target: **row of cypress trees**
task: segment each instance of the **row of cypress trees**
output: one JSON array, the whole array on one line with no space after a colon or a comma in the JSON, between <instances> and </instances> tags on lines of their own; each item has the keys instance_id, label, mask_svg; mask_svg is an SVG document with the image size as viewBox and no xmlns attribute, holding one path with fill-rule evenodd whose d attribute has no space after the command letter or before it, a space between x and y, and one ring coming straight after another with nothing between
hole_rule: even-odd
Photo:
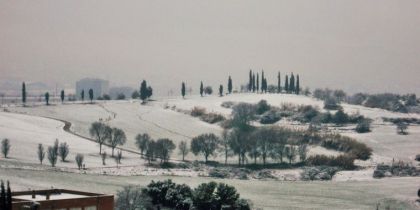
<instances>
[{"instance_id":1,"label":"row of cypress trees","mask_svg":"<svg viewBox=\"0 0 420 210\"><path fill-rule=\"evenodd\" d=\"M12 210L12 195L10 187L10 184L8 180L7 183L7 190L6 190L3 179L2 181L1 179L0 188L0 209L3 210Z\"/></svg>"}]
</instances>

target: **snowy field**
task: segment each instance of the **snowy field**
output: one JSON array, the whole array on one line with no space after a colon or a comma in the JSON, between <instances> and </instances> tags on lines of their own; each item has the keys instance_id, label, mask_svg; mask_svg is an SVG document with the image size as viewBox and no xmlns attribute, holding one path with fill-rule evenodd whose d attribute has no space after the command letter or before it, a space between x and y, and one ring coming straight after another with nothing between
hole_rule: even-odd
<instances>
[{"instance_id":1,"label":"snowy field","mask_svg":"<svg viewBox=\"0 0 420 210\"><path fill-rule=\"evenodd\" d=\"M285 94L235 94L224 97L210 96L203 97L197 96L191 96L184 99L180 98L174 99L162 99L150 102L146 105L140 105L140 101L114 101L98 102L94 104L59 104L50 106L18 107L6 108L12 112L22 113L31 115L49 117L72 122L71 130L89 138L88 130L91 123L98 120L103 120L111 126L121 128L126 132L128 141L123 147L133 150L137 150L134 138L138 133L147 133L154 138L171 138L177 145L181 140L189 141L192 137L209 132L220 134L222 130L219 126L206 123L196 118L164 107L175 107L175 109L190 110L196 106L205 108L209 112L217 112L229 117L231 110L220 106L225 101L256 103L263 99L273 106L279 106L285 103L312 105L317 106L322 110L323 102L309 97ZM353 137L365 143L374 149L373 163L389 162L393 159L397 160L412 161L414 157L420 150L420 126L413 126L409 128L410 135L397 135L395 126L389 123L384 123L382 117L411 117L420 118L420 114L411 114L395 113L380 109L375 109L354 105L342 104L347 113L359 113L374 120L372 125L373 132L361 135L351 131L337 129L337 132ZM188 159L193 160L202 158L189 154ZM178 152L174 152L173 158L180 159Z\"/></svg>"},{"instance_id":2,"label":"snowy field","mask_svg":"<svg viewBox=\"0 0 420 210\"><path fill-rule=\"evenodd\" d=\"M122 148L137 151L134 138L138 133L148 133L154 138L171 138L177 145L181 140L190 141L192 137L209 132L220 134L222 130L219 125L207 123L176 110L190 110L195 106L204 107L209 112L217 112L229 117L231 110L220 106L225 101L256 103L263 99L273 106L279 106L284 103L314 105L322 108L324 102L303 96L279 94L235 94L226 97L208 96L204 97L192 96L185 99L160 99L141 106L138 100L126 101L103 101L92 104L56 104L49 106L40 105L25 107L6 107L7 112L0 111L0 139L9 138L12 146L8 160L0 159L0 176L19 183L19 188L32 187L48 187L50 183L56 187L64 187L74 189L89 189L89 185L97 187L100 191L114 193L122 186L128 184L146 184L152 179L164 179L163 175L170 175L175 181L184 182L194 185L210 179L201 176L202 171L175 169L171 170L148 168L138 154L124 150L122 164L118 169L114 160L108 157L105 166L102 166L98 144L87 139L74 135L63 130L64 123L55 119L71 122L71 131L89 138L88 130L91 123L100 120L105 122L111 126L123 129L127 135L128 141ZM266 209L275 209L282 208L293 209L311 203L303 208L312 209L323 209L327 206L334 209L372 209L381 199L390 198L411 203L420 183L418 178L389 178L378 180L372 179L373 167L378 163L396 160L413 161L415 155L420 152L420 126L410 126L408 135L397 135L395 126L382 121L382 117L411 117L420 118L419 114L404 114L352 105L342 104L347 113L359 113L374 120L372 127L374 131L364 134L358 134L346 128L329 128L365 143L373 149L373 157L365 162L358 161L359 165L369 166L363 171L341 171L334 177L332 182L302 182L262 181L255 180L245 181L225 179L219 180L237 186L243 196L250 199L259 207ZM46 149L56 140L70 144L70 154L65 162L58 161L55 170L50 167L47 159L40 165L36 155L38 143L42 143ZM78 172L74 158L77 153L84 154L87 171ZM319 147L312 147L308 154L319 154L336 155L338 152ZM292 170L274 171L281 176L298 175L298 169ZM174 161L181 159L176 149L171 157ZM187 160L202 160L201 156L196 157L189 153ZM289 121L288 127L301 126ZM110 148L105 147L106 153L111 154ZM175 107L174 111L165 107ZM121 176L103 176L104 174ZM229 161L236 162L234 157ZM79 183L73 187L72 183ZM112 186L107 186L110 181Z\"/></svg>"}]
</instances>

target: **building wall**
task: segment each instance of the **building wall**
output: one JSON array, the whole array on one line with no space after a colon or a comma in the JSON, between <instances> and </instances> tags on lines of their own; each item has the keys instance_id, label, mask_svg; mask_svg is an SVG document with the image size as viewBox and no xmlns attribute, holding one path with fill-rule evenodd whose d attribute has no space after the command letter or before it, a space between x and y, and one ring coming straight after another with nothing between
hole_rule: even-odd
<instances>
[{"instance_id":1,"label":"building wall","mask_svg":"<svg viewBox=\"0 0 420 210\"><path fill-rule=\"evenodd\" d=\"M105 94L108 94L109 88L109 82L105 80L98 79L94 79L86 78L87 79L83 79L76 82L76 95L78 99L80 99L82 90L84 90L85 94L85 99L89 99L89 89L92 89L94 94L94 99Z\"/></svg>"},{"instance_id":2,"label":"building wall","mask_svg":"<svg viewBox=\"0 0 420 210\"><path fill-rule=\"evenodd\" d=\"M96 210L114 210L114 200L113 196L96 196L98 197L93 197L73 199L51 200L37 201L40 205L40 210L66 209L75 208L80 208L80 210L84 210L89 209L86 207L96 207ZM29 205L31 203L26 201L24 202L14 202L13 206L13 210L22 210L25 205Z\"/></svg>"}]
</instances>

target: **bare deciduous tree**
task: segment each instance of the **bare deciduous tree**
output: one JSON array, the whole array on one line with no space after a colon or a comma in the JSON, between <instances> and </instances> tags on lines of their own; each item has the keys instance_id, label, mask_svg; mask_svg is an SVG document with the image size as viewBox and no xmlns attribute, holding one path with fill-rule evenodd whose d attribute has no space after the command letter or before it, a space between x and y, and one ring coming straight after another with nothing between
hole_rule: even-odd
<instances>
[{"instance_id":1,"label":"bare deciduous tree","mask_svg":"<svg viewBox=\"0 0 420 210\"><path fill-rule=\"evenodd\" d=\"M178 147L179 147L179 152L182 156L182 160L185 161L185 156L189 153L189 149L187 143L185 141L181 141Z\"/></svg>"},{"instance_id":2,"label":"bare deciduous tree","mask_svg":"<svg viewBox=\"0 0 420 210\"><path fill-rule=\"evenodd\" d=\"M58 155L54 147L49 146L47 151L48 155L48 159L52 167L55 167L57 161Z\"/></svg>"},{"instance_id":3,"label":"bare deciduous tree","mask_svg":"<svg viewBox=\"0 0 420 210\"><path fill-rule=\"evenodd\" d=\"M79 170L81 170L83 165L84 160L84 156L82 154L78 154L75 156L75 160Z\"/></svg>"},{"instance_id":4,"label":"bare deciduous tree","mask_svg":"<svg viewBox=\"0 0 420 210\"><path fill-rule=\"evenodd\" d=\"M8 155L10 150L11 145L10 144L10 140L6 138L2 140L1 145L1 151L5 159L6 158L7 158Z\"/></svg>"},{"instance_id":5,"label":"bare deciduous tree","mask_svg":"<svg viewBox=\"0 0 420 210\"><path fill-rule=\"evenodd\" d=\"M106 165L106 160L107 154L104 150L104 152L102 152L101 157L103 166L104 165Z\"/></svg>"},{"instance_id":6,"label":"bare deciduous tree","mask_svg":"<svg viewBox=\"0 0 420 210\"><path fill-rule=\"evenodd\" d=\"M95 122L93 123L92 123L90 128L89 131L91 136L95 138L96 141L99 145L100 149L99 154L101 154L102 150L102 145L106 142L108 138L110 138L111 128L105 124L101 122Z\"/></svg>"},{"instance_id":7,"label":"bare deciduous tree","mask_svg":"<svg viewBox=\"0 0 420 210\"><path fill-rule=\"evenodd\" d=\"M111 156L114 157L114 149L119 145L124 145L126 141L126 137L125 133L122 129L116 128L109 129L107 129L109 133L110 131L111 133L109 135L108 141L110 148L111 146L112 152Z\"/></svg>"},{"instance_id":8,"label":"bare deciduous tree","mask_svg":"<svg viewBox=\"0 0 420 210\"><path fill-rule=\"evenodd\" d=\"M39 144L38 147L37 153L39 161L40 161L41 164L41 166L45 157L45 150L43 145L41 144Z\"/></svg>"},{"instance_id":9,"label":"bare deciduous tree","mask_svg":"<svg viewBox=\"0 0 420 210\"><path fill-rule=\"evenodd\" d=\"M142 134L138 134L136 137L136 144L140 151L142 156L143 156L144 152L147 150L147 146L148 146L151 140L151 137L146 133Z\"/></svg>"},{"instance_id":10,"label":"bare deciduous tree","mask_svg":"<svg viewBox=\"0 0 420 210\"><path fill-rule=\"evenodd\" d=\"M65 160L69 153L69 147L67 143L65 142L62 143L61 142L58 148L58 153L60 157L62 162L63 162L67 161Z\"/></svg>"}]
</instances>

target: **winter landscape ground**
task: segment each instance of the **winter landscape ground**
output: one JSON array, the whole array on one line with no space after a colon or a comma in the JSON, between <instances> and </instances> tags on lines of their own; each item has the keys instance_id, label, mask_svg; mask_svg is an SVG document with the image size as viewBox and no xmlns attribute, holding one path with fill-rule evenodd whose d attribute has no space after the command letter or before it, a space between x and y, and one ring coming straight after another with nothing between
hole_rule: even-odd
<instances>
[{"instance_id":1,"label":"winter landscape ground","mask_svg":"<svg viewBox=\"0 0 420 210\"><path fill-rule=\"evenodd\" d=\"M177 146L180 141L190 142L192 138L203 133L211 132L220 135L222 131L221 126L204 122L183 112L197 106L203 107L210 112L217 112L228 118L232 110L221 106L224 101L255 103L264 99L272 106L280 106L285 103L312 105L322 108L324 103L308 96L284 94L250 94L243 93L227 95L223 97L211 96L202 97L198 96L170 99L164 98L153 100L142 106L138 100L112 101L98 101L94 103L58 103L48 106L41 104L30 104L26 107L16 106L4 106L0 114L0 139L9 138L12 145L8 159L0 158L1 177L18 184L17 189L58 187L79 190L88 190L94 188L98 192L114 193L127 184L146 185L152 180L172 179L177 182L195 186L202 182L212 180L208 175L208 171L205 167L198 170L176 168L168 169L149 167L145 159L141 159L135 143L135 136L140 133L149 133L153 139L171 138ZM379 179L374 179L372 175L377 164L401 160L416 165L415 156L420 152L420 126L410 125L409 135L397 135L395 125L383 121L383 117L395 118L400 117L420 118L420 114L405 114L347 104L342 104L346 113L359 113L373 120L372 132L363 134L354 132L354 126L329 126L330 130L352 137L374 149L372 157L365 161L357 160L358 170L337 172L331 181L301 181L300 176L301 169L272 169L275 179L258 179L251 176L251 180L227 179L217 179L216 181L231 184L237 188L243 198L250 199L256 208L271 209L375 209L379 203L381 208L389 203L396 209L415 209L419 207L415 200L420 181L420 177L394 177ZM123 154L122 164L118 165L109 157L104 167L100 158L98 145L91 140L88 130L92 122L99 120L111 126L123 129L127 136L127 143L121 147ZM46 146L52 145L56 138L61 142L67 142L70 148L70 154L67 162L58 162L55 168L50 167L47 161L40 166L36 153L37 145L41 143ZM336 155L340 152L313 145L309 150L309 155L319 154ZM79 171L73 158L79 153L85 156L85 170ZM276 123L283 126L298 128L306 126L294 121L282 120ZM182 162L177 149L171 157L171 162L178 163ZM189 161L202 160L202 156L195 156L191 153L185 158ZM236 157L230 157L228 163L236 164ZM223 161L223 157L219 155L215 160ZM106 147L105 151L110 155L111 149Z\"/></svg>"}]
</instances>

